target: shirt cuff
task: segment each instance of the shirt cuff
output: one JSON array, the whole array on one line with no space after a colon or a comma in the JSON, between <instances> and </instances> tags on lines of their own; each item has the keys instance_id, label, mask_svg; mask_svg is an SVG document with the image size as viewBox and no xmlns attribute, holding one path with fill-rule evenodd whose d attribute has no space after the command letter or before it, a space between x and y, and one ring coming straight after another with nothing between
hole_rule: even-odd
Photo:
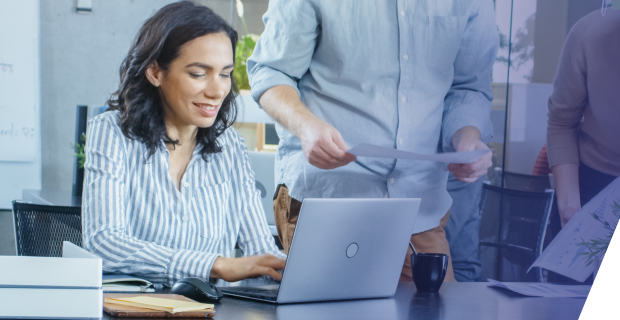
<instances>
[{"instance_id":1,"label":"shirt cuff","mask_svg":"<svg viewBox=\"0 0 620 320\"><path fill-rule=\"evenodd\" d=\"M580 158L579 154L578 147L573 148L569 146L565 147L553 147L551 143L547 143L547 154L548 158L549 168L559 165L564 164L573 164L580 165Z\"/></svg>"},{"instance_id":2,"label":"shirt cuff","mask_svg":"<svg viewBox=\"0 0 620 320\"><path fill-rule=\"evenodd\" d=\"M168 285L172 286L178 280L189 277L195 277L209 282L210 272L214 262L220 255L212 253L206 253L182 249L175 253L168 266Z\"/></svg>"},{"instance_id":3,"label":"shirt cuff","mask_svg":"<svg viewBox=\"0 0 620 320\"><path fill-rule=\"evenodd\" d=\"M258 70L252 72L252 75L250 80L251 92L252 97L258 104L260 99L260 98L264 92L273 87L279 85L287 85L293 87L297 92L299 96L300 94L296 81L282 72L272 68L265 66L260 66Z\"/></svg>"},{"instance_id":4,"label":"shirt cuff","mask_svg":"<svg viewBox=\"0 0 620 320\"><path fill-rule=\"evenodd\" d=\"M455 150L455 146L452 145L452 139L454 134L463 127L470 126L476 127L480 132L481 136L480 140L486 144L489 142L492 137L492 125L488 117L482 118L478 115L467 113L462 114L453 114L450 118L446 120L444 124L443 141L442 140L443 146L449 146L450 150ZM447 151L445 147L443 151Z\"/></svg>"}]
</instances>

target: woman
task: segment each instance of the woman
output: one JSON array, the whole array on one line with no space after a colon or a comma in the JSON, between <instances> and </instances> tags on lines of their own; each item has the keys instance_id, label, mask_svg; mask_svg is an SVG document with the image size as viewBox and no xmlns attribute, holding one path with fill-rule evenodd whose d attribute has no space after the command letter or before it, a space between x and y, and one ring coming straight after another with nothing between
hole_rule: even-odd
<instances>
[{"instance_id":1,"label":"woman","mask_svg":"<svg viewBox=\"0 0 620 320\"><path fill-rule=\"evenodd\" d=\"M224 20L206 7L183 1L163 7L142 26L120 68L121 83L119 89L108 102L111 110L90 121L88 126L83 201L83 231L85 248L103 258L103 271L132 274L169 285L184 277L219 278L229 281L267 275L279 280L282 276L276 271L284 268L284 256L277 248L267 227L243 138L231 126L236 116L235 95L236 89L232 80L234 48L238 35ZM246 257L230 258L236 242Z\"/></svg>"},{"instance_id":2,"label":"woman","mask_svg":"<svg viewBox=\"0 0 620 320\"><path fill-rule=\"evenodd\" d=\"M620 59L620 42L612 39L617 39L617 32L620 28L620 12L611 10L603 18L597 10L579 20L573 27L568 35L561 54L555 78L553 91L548 103L547 151L549 163L554 176L558 207L562 227L588 202L620 175L620 128L618 121L620 114L618 102L620 98Z\"/></svg>"}]
</instances>

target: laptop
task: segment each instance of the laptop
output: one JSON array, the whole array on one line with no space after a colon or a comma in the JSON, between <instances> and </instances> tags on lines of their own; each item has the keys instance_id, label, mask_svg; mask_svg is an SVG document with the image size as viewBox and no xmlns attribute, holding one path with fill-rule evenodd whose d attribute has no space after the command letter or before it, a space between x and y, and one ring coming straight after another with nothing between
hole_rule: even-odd
<instances>
[{"instance_id":1,"label":"laptop","mask_svg":"<svg viewBox=\"0 0 620 320\"><path fill-rule=\"evenodd\" d=\"M321 301L392 297L395 293L420 204L420 199L363 199L304 199L293 238L282 280L279 284L263 286L239 286L219 287L225 295L245 298L280 304Z\"/></svg>"}]
</instances>

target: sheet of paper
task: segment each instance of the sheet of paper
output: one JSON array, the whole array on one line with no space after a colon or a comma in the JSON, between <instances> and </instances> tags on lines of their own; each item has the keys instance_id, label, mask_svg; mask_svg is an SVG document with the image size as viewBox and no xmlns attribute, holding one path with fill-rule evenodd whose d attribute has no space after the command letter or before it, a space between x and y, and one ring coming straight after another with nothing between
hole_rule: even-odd
<instances>
[{"instance_id":1,"label":"sheet of paper","mask_svg":"<svg viewBox=\"0 0 620 320\"><path fill-rule=\"evenodd\" d=\"M432 154L420 154L411 152L362 143L348 150L347 152L358 157L370 157L396 159L421 160L451 163L460 163L462 164L474 162L492 150L478 150L463 152L444 153Z\"/></svg>"},{"instance_id":2,"label":"sheet of paper","mask_svg":"<svg viewBox=\"0 0 620 320\"><path fill-rule=\"evenodd\" d=\"M589 252L588 247L581 243L599 239L608 239L610 232L603 223L608 223L608 227L614 229L618 222L620 198L620 178L617 178L577 212L547 247L531 267L540 267L552 271L581 282L585 281L594 272L595 262L588 265L587 256L582 254ZM596 219L594 215L601 220Z\"/></svg>"},{"instance_id":3,"label":"sheet of paper","mask_svg":"<svg viewBox=\"0 0 620 320\"><path fill-rule=\"evenodd\" d=\"M586 285L562 285L543 283L532 283L518 282L504 283L491 279L487 279L491 286L503 288L523 295L538 297L557 298L561 297L576 298L586 298L592 286Z\"/></svg>"}]
</instances>

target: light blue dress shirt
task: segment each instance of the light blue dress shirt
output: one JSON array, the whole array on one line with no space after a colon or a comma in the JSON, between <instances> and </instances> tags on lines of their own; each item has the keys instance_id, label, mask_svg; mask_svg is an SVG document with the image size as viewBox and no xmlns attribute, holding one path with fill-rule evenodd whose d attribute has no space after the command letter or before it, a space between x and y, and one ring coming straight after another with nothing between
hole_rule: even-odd
<instances>
[{"instance_id":1,"label":"light blue dress shirt","mask_svg":"<svg viewBox=\"0 0 620 320\"><path fill-rule=\"evenodd\" d=\"M265 215L255 183L244 140L233 128L229 128L217 139L223 148L222 152L209 155L208 162L203 159L197 146L180 183L180 191L176 188L169 174L169 153L162 140L156 152L145 163L145 157L149 151L144 143L124 137L119 124L117 111L103 113L89 122L87 135L84 191L82 205L83 242L86 249L101 257L104 272L132 274L160 283L172 285L178 280L186 277L209 278L212 265L218 256L231 257L237 242L245 256L268 253L285 258L275 245L274 240L268 229Z\"/></svg>"},{"instance_id":2,"label":"light blue dress shirt","mask_svg":"<svg viewBox=\"0 0 620 320\"><path fill-rule=\"evenodd\" d=\"M341 133L349 148L365 142L425 154L441 153L442 147L450 147L453 134L463 126L475 126L481 131L483 141L488 141L491 135L490 112L492 98L491 73L498 47L493 0L270 0L268 12L263 17L265 28L247 65L253 97L257 102L265 90L277 85L289 85L297 90L302 101L313 114L334 126ZM299 139L279 125L277 129L280 140L276 161L276 182L287 184L291 196L298 200L313 197L421 197L422 203L413 234L436 227L451 205L451 199L446 189L448 171L446 163L368 158L358 159L368 170L355 163L332 170L322 170L310 165L304 157Z\"/></svg>"}]
</instances>

